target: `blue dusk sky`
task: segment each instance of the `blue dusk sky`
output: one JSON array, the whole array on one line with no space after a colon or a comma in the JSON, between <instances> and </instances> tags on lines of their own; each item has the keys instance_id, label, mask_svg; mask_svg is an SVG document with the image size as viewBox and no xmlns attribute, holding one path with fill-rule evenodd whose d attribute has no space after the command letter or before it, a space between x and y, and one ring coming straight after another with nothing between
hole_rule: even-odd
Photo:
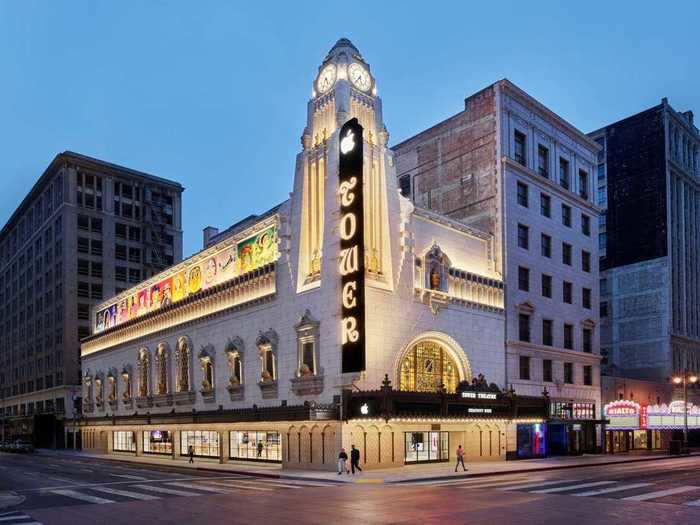
<instances>
[{"instance_id":1,"label":"blue dusk sky","mask_svg":"<svg viewBox=\"0 0 700 525\"><path fill-rule=\"evenodd\" d=\"M262 212L289 196L313 78L323 57L339 37L349 37L371 65L383 103L392 145L462 110L464 98L505 76L585 133L659 103L665 95L676 110L694 110L700 121L699 2L594 2L464 2L285 2L0 0L0 152L3 158L0 224L5 222L57 152L71 150L175 180L185 185L183 208L184 256L200 249L203 226L224 227L252 213Z\"/></svg>"}]
</instances>

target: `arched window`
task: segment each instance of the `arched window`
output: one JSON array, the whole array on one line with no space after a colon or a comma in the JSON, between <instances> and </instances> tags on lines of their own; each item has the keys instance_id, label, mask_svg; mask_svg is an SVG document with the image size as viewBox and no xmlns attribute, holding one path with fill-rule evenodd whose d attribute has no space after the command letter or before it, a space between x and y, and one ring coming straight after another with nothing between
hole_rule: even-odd
<instances>
[{"instance_id":1,"label":"arched window","mask_svg":"<svg viewBox=\"0 0 700 525\"><path fill-rule=\"evenodd\" d=\"M238 337L229 340L226 347L226 351L229 370L229 387L236 388L243 384L244 379L243 370L243 364L242 359L244 346L243 341Z\"/></svg>"},{"instance_id":2,"label":"arched window","mask_svg":"<svg viewBox=\"0 0 700 525\"><path fill-rule=\"evenodd\" d=\"M131 366L126 364L123 368L121 375L123 383L123 389L122 398L124 402L131 402Z\"/></svg>"},{"instance_id":3,"label":"arched window","mask_svg":"<svg viewBox=\"0 0 700 525\"><path fill-rule=\"evenodd\" d=\"M149 353L147 348L142 348L139 352L138 360L139 378L139 397L145 398L150 394L150 360Z\"/></svg>"},{"instance_id":4,"label":"arched window","mask_svg":"<svg viewBox=\"0 0 700 525\"><path fill-rule=\"evenodd\" d=\"M91 410L93 402L93 383L92 378L88 370L84 376L83 380L84 388L84 404L86 409Z\"/></svg>"},{"instance_id":5,"label":"arched window","mask_svg":"<svg viewBox=\"0 0 700 525\"><path fill-rule=\"evenodd\" d=\"M168 348L166 343L160 343L157 348L155 356L156 372L156 394L163 395L168 393Z\"/></svg>"},{"instance_id":6,"label":"arched window","mask_svg":"<svg viewBox=\"0 0 700 525\"><path fill-rule=\"evenodd\" d=\"M101 372L96 375L94 382L95 384L95 402L97 406L103 406L103 383L102 374Z\"/></svg>"},{"instance_id":7,"label":"arched window","mask_svg":"<svg viewBox=\"0 0 700 525\"><path fill-rule=\"evenodd\" d=\"M202 371L202 379L201 388L203 394L208 393L213 391L215 386L214 381L214 359L215 353L212 345L205 345L200 351L198 357Z\"/></svg>"},{"instance_id":8,"label":"arched window","mask_svg":"<svg viewBox=\"0 0 700 525\"><path fill-rule=\"evenodd\" d=\"M192 390L191 385L191 344L189 339L187 336L183 336L178 339L176 350L177 388L177 392L188 392Z\"/></svg>"},{"instance_id":9,"label":"arched window","mask_svg":"<svg viewBox=\"0 0 700 525\"><path fill-rule=\"evenodd\" d=\"M448 393L454 393L460 380L457 364L448 350L441 345L431 341L421 341L410 348L403 358L400 367L400 382L399 389L404 391L437 392L442 384Z\"/></svg>"},{"instance_id":10,"label":"arched window","mask_svg":"<svg viewBox=\"0 0 700 525\"><path fill-rule=\"evenodd\" d=\"M274 383L277 379L277 360L276 356L278 339L276 332L272 329L264 333L260 333L256 341L261 362L261 371L260 382L264 384L269 383Z\"/></svg>"}]
</instances>

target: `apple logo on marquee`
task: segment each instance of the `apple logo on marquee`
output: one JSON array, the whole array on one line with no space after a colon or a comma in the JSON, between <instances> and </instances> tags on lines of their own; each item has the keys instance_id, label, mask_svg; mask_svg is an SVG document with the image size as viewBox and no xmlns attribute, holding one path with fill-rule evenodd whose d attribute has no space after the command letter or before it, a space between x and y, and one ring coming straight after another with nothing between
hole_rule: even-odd
<instances>
[{"instance_id":1,"label":"apple logo on marquee","mask_svg":"<svg viewBox=\"0 0 700 525\"><path fill-rule=\"evenodd\" d=\"M352 129L349 129L346 134L341 140L340 145L340 149L342 154L346 154L354 149L355 145L354 139L354 135Z\"/></svg>"}]
</instances>

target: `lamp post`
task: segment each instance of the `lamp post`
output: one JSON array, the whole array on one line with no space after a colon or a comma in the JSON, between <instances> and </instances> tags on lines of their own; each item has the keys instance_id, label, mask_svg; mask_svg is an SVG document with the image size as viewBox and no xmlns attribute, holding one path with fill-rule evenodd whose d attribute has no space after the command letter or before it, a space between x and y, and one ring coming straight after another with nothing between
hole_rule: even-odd
<instances>
[{"instance_id":1,"label":"lamp post","mask_svg":"<svg viewBox=\"0 0 700 525\"><path fill-rule=\"evenodd\" d=\"M690 374L686 368L682 376L675 376L671 379L675 385L683 384L684 398L684 419L683 440L684 448L688 448L688 383L694 384L698 382L698 376L694 374Z\"/></svg>"}]
</instances>

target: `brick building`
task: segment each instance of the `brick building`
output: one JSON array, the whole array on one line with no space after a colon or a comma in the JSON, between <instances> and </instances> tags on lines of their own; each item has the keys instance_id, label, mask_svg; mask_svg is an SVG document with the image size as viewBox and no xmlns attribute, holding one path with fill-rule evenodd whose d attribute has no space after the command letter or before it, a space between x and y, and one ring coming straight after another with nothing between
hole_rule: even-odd
<instances>
[{"instance_id":1,"label":"brick building","mask_svg":"<svg viewBox=\"0 0 700 525\"><path fill-rule=\"evenodd\" d=\"M596 425L600 412L597 239L598 210L594 202L592 177L599 145L506 79L502 80L465 99L465 110L393 147L401 191L417 205L493 234L495 268L505 282L506 349L507 355L506 380L519 394L538 395L546 388L553 402L549 427L550 452L559 453L597 450L600 444L600 425Z\"/></svg>"}]
</instances>

